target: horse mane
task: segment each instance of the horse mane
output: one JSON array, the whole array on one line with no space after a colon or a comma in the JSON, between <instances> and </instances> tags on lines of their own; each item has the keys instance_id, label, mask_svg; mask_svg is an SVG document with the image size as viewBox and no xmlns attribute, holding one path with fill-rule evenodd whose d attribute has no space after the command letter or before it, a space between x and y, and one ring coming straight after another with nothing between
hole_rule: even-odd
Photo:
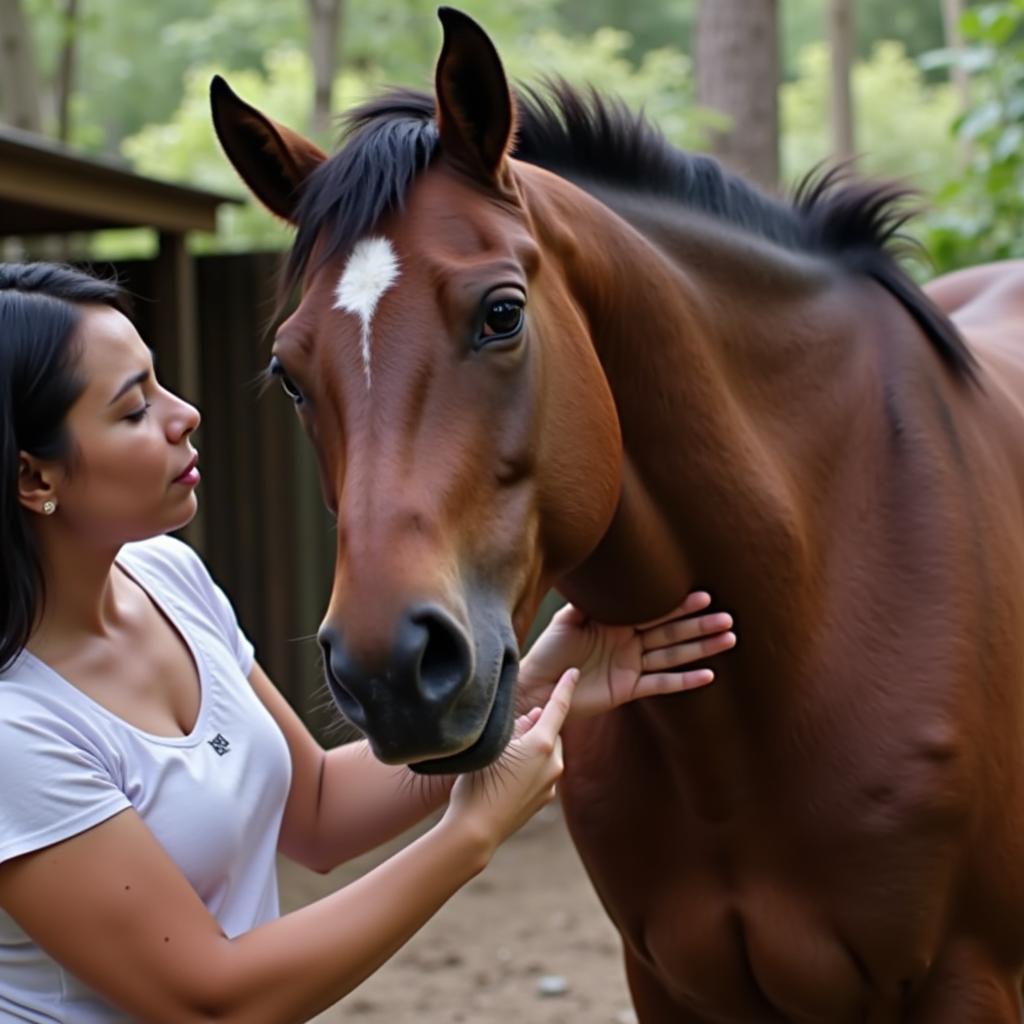
<instances>
[{"instance_id":1,"label":"horse mane","mask_svg":"<svg viewBox=\"0 0 1024 1024\"><path fill-rule=\"evenodd\" d=\"M801 180L788 202L769 196L726 169L713 157L685 152L673 146L645 116L591 88L579 91L560 79L550 79L541 90L523 86L516 90L517 127L512 156L575 181L582 188L601 184L661 196L765 238L785 248L830 258L849 272L872 277L904 306L946 363L958 375L974 378L977 362L950 319L934 305L900 265L899 258L919 245L901 230L918 211L910 202L916 191L894 183L857 181L845 166L814 170ZM439 143L433 95L410 89L394 89L354 109L343 118L342 145L306 182L296 211L297 235L286 270L286 285L294 287L306 271L322 229L327 226L326 243L320 251L323 262L349 249L389 211L400 210L411 182L437 157Z\"/></svg>"}]
</instances>

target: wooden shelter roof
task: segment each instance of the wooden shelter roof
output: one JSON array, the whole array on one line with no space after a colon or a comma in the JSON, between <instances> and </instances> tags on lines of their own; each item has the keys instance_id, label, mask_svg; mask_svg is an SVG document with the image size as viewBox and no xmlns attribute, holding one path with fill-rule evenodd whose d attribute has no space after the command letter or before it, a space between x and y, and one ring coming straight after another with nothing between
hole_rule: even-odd
<instances>
[{"instance_id":1,"label":"wooden shelter roof","mask_svg":"<svg viewBox=\"0 0 1024 1024\"><path fill-rule=\"evenodd\" d=\"M0 126L0 235L59 234L109 228L150 227L163 232L183 233L194 230L213 232L216 227L216 210L219 204L241 202L237 198L140 176L116 161L82 155L54 141L5 126Z\"/></svg>"}]
</instances>

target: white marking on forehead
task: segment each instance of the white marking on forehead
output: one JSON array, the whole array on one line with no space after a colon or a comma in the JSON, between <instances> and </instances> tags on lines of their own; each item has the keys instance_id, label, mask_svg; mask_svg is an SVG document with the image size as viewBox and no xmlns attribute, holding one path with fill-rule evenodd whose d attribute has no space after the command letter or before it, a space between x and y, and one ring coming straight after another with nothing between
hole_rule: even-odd
<instances>
[{"instance_id":1,"label":"white marking on forehead","mask_svg":"<svg viewBox=\"0 0 1024 1024\"><path fill-rule=\"evenodd\" d=\"M361 346L364 370L368 390L371 384L370 328L375 311L381 297L399 276L399 261L391 242L383 237L364 238L356 244L346 263L335 290L335 307L357 315L360 319L362 329Z\"/></svg>"}]
</instances>

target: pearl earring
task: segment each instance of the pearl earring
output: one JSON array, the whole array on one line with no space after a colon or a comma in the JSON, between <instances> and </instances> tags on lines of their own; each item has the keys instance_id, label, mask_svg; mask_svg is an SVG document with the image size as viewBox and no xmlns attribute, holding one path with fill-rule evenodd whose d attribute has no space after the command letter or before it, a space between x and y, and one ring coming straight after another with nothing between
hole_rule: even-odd
<instances>
[{"instance_id":1,"label":"pearl earring","mask_svg":"<svg viewBox=\"0 0 1024 1024\"><path fill-rule=\"evenodd\" d=\"M43 513L48 516L53 514L56 511L57 505L56 501L49 499L43 503L42 508Z\"/></svg>"}]
</instances>

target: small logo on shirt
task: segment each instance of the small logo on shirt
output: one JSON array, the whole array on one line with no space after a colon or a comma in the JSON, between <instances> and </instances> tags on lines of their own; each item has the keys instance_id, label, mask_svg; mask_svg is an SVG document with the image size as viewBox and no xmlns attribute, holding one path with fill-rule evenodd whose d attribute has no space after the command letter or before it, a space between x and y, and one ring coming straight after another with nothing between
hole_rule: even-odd
<instances>
[{"instance_id":1,"label":"small logo on shirt","mask_svg":"<svg viewBox=\"0 0 1024 1024\"><path fill-rule=\"evenodd\" d=\"M208 741L209 744L220 757L229 752L230 744L228 740L219 733L214 738Z\"/></svg>"}]
</instances>

